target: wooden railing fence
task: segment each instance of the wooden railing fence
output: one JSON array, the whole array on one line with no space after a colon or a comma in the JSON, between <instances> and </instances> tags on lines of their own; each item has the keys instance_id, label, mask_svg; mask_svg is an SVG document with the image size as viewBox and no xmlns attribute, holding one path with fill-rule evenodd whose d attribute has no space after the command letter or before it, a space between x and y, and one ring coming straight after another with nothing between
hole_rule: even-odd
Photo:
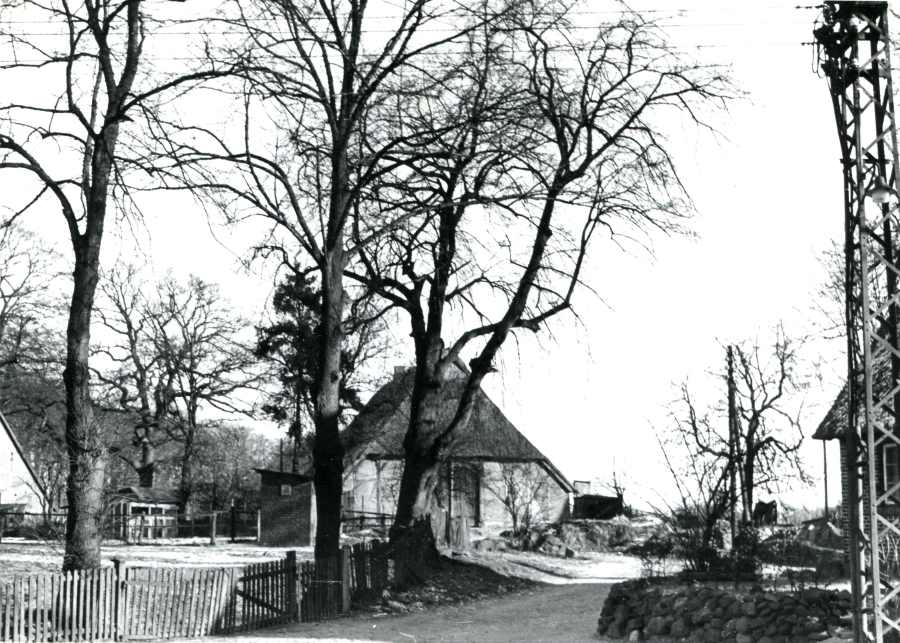
<instances>
[{"instance_id":1,"label":"wooden railing fence","mask_svg":"<svg viewBox=\"0 0 900 643\"><path fill-rule=\"evenodd\" d=\"M351 595L361 591L381 589L389 584L388 546L377 541L352 547L344 546L339 556L298 563L295 552L289 552L285 559L240 567L218 568L133 567L124 561L115 561L115 566L55 574L35 574L16 577L11 583L0 587L0 642L27 643L191 638L253 630L292 622L312 622L349 612Z\"/></svg>"}]
</instances>

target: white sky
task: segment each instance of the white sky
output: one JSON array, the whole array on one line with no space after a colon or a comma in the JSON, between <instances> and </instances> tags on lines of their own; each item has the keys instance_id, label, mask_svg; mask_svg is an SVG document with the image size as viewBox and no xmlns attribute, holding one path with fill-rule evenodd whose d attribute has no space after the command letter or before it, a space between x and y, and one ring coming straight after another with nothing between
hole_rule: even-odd
<instances>
[{"instance_id":1,"label":"white sky","mask_svg":"<svg viewBox=\"0 0 900 643\"><path fill-rule=\"evenodd\" d=\"M693 0L670 8L661 0L631 3L634 9L656 10L676 46L705 45L693 54L704 61L733 64L733 78L749 95L718 126L724 138L698 137L691 131L668 132L678 167L700 214L693 224L699 240L655 238L655 257L637 250L632 257L607 244L594 247L586 279L606 303L584 293L577 301L581 327L569 317L553 325L555 341L541 348L527 341L518 349L510 344L504 351L504 373L491 377L485 386L510 418L570 479L607 478L614 463L631 480L626 500L641 505L669 486L653 431L667 428L666 406L677 394L672 385L685 378L701 381L707 369L720 369L725 357L722 344L762 334L783 319L789 333L805 331L811 296L825 275L816 258L843 233L839 149L826 83L811 70L812 47L799 45L810 40L816 10L796 10L785 0L742 0L737 8ZM271 286L268 277L235 274L236 258L256 236L250 226L231 231L212 227L189 198L165 196L146 211L146 229L135 232L142 248L159 276L169 267L185 277L189 272L221 284L223 292L238 306L254 313L265 307ZM809 392L809 404L819 404L804 432L810 436L831 402L843 377L843 363L832 353L833 369L823 373L827 386ZM110 226L103 261L109 266L118 255L133 259L133 231ZM797 490L782 499L792 504L823 505L821 482L815 489ZM840 499L836 444L829 448L829 499L832 506ZM822 479L822 444L808 440L805 459L811 475ZM30 224L52 236L62 232L61 220L49 212ZM618 5L595 1L596 23ZM61 251L71 252L60 238Z\"/></svg>"}]
</instances>

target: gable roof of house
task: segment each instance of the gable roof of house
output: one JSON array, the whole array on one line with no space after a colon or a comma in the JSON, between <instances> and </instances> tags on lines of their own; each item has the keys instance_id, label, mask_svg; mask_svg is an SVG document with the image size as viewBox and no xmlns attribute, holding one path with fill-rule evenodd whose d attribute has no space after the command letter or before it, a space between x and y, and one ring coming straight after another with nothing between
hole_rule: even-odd
<instances>
[{"instance_id":1,"label":"gable roof of house","mask_svg":"<svg viewBox=\"0 0 900 643\"><path fill-rule=\"evenodd\" d=\"M174 505L179 503L180 499L178 491L166 488L150 487L131 486L121 488L118 492L118 499L131 502L151 504L165 504Z\"/></svg>"},{"instance_id":2,"label":"gable roof of house","mask_svg":"<svg viewBox=\"0 0 900 643\"><path fill-rule=\"evenodd\" d=\"M0 425L7 434L33 480L34 484L37 489L46 500L47 493L34 471L19 442L3 414L0 411Z\"/></svg>"},{"instance_id":3,"label":"gable roof of house","mask_svg":"<svg viewBox=\"0 0 900 643\"><path fill-rule=\"evenodd\" d=\"M405 370L379 389L353 421L344 433L346 458L348 467L364 458L402 459L404 455L403 442L408 427L414 368ZM475 460L499 462L537 462L567 491L574 491L572 485L562 474L509 420L483 390L479 387L470 423L459 431L451 458L458 460ZM466 378L448 378L442 388L443 394L437 413L437 427L442 428L449 424L455 413L466 382Z\"/></svg>"},{"instance_id":4,"label":"gable roof of house","mask_svg":"<svg viewBox=\"0 0 900 643\"><path fill-rule=\"evenodd\" d=\"M849 396L847 384L845 383L826 415L818 426L812 437L816 439L824 440L839 439L845 437L848 424ZM891 369L888 349L878 348L873 355L873 390L876 400L889 392L891 387ZM863 378L861 373L858 377L859 388L863 386ZM859 400L861 415L863 412L863 401ZM881 412L885 415L883 419L887 419L887 413Z\"/></svg>"}]
</instances>

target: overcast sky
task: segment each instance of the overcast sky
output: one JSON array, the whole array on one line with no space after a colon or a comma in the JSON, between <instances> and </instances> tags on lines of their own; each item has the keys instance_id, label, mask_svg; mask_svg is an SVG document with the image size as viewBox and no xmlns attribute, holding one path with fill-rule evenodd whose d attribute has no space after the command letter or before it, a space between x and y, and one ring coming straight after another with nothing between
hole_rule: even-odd
<instances>
[{"instance_id":1,"label":"overcast sky","mask_svg":"<svg viewBox=\"0 0 900 643\"><path fill-rule=\"evenodd\" d=\"M811 32L818 10L801 10L770 0L740 2L738 8L692 0L676 10L650 0L631 4L634 9L655 12L676 46L688 49L701 60L732 65L732 78L749 95L720 120L718 139L675 127L667 134L682 177L699 213L693 224L698 239L654 237L654 254L634 248L630 255L607 243L594 246L585 278L603 299L583 294L576 301L580 322L566 316L553 325L553 338L539 346L530 340L504 349L502 374L491 376L485 386L519 429L571 479L608 478L614 464L630 481L627 500L644 505L671 484L662 467L655 434L667 430L667 405L677 395L673 385L686 378L700 385L706 371L723 367L726 343L764 335L782 319L789 334L807 332L812 294L826 277L818 258L843 231L839 150L826 82L812 70ZM268 275L234 274L254 230L250 226L234 230L212 227L190 200L167 196L146 214L145 229L113 229L105 244L104 263L134 256L135 238L156 272L193 273L219 284L236 305L250 311L261 311L272 288ZM814 408L804 432L810 436L844 378L837 347L819 347L827 358L823 385L808 392L808 403ZM809 441L805 453L808 470L820 480L817 488L794 491L785 501L812 506L823 504L821 443ZM829 451L831 504L840 499L836 444ZM596 0L585 20L604 21L618 5ZM33 219L32 227L62 230L52 215Z\"/></svg>"}]
</instances>

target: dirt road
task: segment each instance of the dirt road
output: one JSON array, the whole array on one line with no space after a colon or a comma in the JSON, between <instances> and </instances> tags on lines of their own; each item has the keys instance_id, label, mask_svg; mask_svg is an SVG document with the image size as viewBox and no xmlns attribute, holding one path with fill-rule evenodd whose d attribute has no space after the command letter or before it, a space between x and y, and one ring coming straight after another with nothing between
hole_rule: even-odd
<instances>
[{"instance_id":1,"label":"dirt road","mask_svg":"<svg viewBox=\"0 0 900 643\"><path fill-rule=\"evenodd\" d=\"M332 620L317 624L301 624L282 629L221 640L236 643L274 643L280 640L287 642L346 643L354 641L372 641L396 643L583 643L597 641L596 629L599 613L609 588L609 584L572 584L537 587L531 592L410 614L379 617L357 616Z\"/></svg>"}]
</instances>

